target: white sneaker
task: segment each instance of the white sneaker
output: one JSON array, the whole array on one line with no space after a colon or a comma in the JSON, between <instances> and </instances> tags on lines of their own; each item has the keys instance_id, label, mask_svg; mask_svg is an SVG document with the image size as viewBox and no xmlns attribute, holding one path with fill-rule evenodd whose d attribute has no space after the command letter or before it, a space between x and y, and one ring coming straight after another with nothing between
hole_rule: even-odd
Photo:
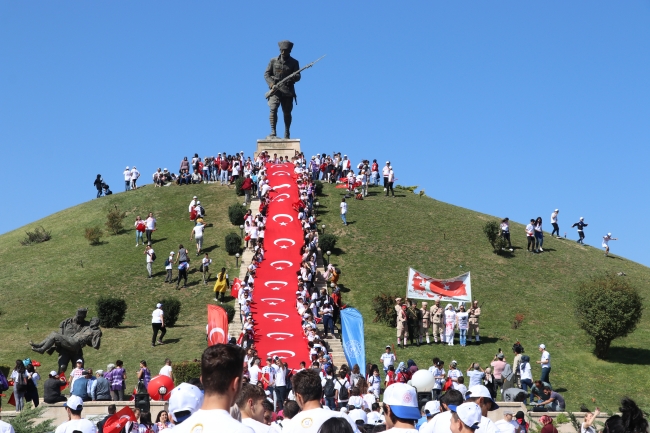
<instances>
[{"instance_id":1,"label":"white sneaker","mask_svg":"<svg viewBox=\"0 0 650 433\"><path fill-rule=\"evenodd\" d=\"M539 250L541 252L545 251L540 247Z\"/></svg>"},{"instance_id":2,"label":"white sneaker","mask_svg":"<svg viewBox=\"0 0 650 433\"><path fill-rule=\"evenodd\" d=\"M136 247L140 246L138 245L140 244L136 244Z\"/></svg>"}]
</instances>

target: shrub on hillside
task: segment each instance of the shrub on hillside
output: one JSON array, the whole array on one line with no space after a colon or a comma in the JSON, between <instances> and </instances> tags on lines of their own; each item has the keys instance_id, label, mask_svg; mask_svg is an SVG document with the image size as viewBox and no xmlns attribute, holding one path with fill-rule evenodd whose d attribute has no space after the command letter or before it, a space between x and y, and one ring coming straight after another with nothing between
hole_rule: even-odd
<instances>
[{"instance_id":1,"label":"shrub on hillside","mask_svg":"<svg viewBox=\"0 0 650 433\"><path fill-rule=\"evenodd\" d=\"M123 231L123 220L126 216L126 212L120 211L116 204L113 208L109 209L107 215L106 228L115 235L117 235Z\"/></svg>"},{"instance_id":2,"label":"shrub on hillside","mask_svg":"<svg viewBox=\"0 0 650 433\"><path fill-rule=\"evenodd\" d=\"M38 227L32 232L26 232L27 237L20 241L21 245L26 246L47 241L51 239L51 232L45 231L43 227Z\"/></svg>"},{"instance_id":3,"label":"shrub on hillside","mask_svg":"<svg viewBox=\"0 0 650 433\"><path fill-rule=\"evenodd\" d=\"M100 227L98 226L94 226L96 227L90 227L85 229L85 235L84 233L85 238L89 241L90 245L96 245L100 244L100 240L103 235L103 233Z\"/></svg>"},{"instance_id":4,"label":"shrub on hillside","mask_svg":"<svg viewBox=\"0 0 650 433\"><path fill-rule=\"evenodd\" d=\"M625 278L609 273L605 273L596 276L580 284L576 293L574 309L578 326L584 330L595 342L594 354L600 359L606 358L612 341L616 338L624 337L634 331L641 319L643 308L643 300L638 291L627 282Z\"/></svg>"},{"instance_id":5,"label":"shrub on hillside","mask_svg":"<svg viewBox=\"0 0 650 433\"><path fill-rule=\"evenodd\" d=\"M483 228L483 232L491 245L495 253L500 254L507 245L507 241L502 237L500 235L500 229L499 224L495 221L489 221L485 223Z\"/></svg>"},{"instance_id":6,"label":"shrub on hillside","mask_svg":"<svg viewBox=\"0 0 650 433\"><path fill-rule=\"evenodd\" d=\"M177 363L173 363L172 366L173 374L174 372L175 385L185 382L189 382L190 379L199 378L201 375L201 364L198 360L196 361L184 361Z\"/></svg>"},{"instance_id":7,"label":"shrub on hillside","mask_svg":"<svg viewBox=\"0 0 650 433\"><path fill-rule=\"evenodd\" d=\"M317 180L314 182L315 194L317 196L323 195L322 194L323 188L323 184L321 181Z\"/></svg>"},{"instance_id":8,"label":"shrub on hillside","mask_svg":"<svg viewBox=\"0 0 650 433\"><path fill-rule=\"evenodd\" d=\"M332 234L324 234L319 236L318 243L322 254L324 254L328 251L333 251L333 250L338 239L336 235Z\"/></svg>"},{"instance_id":9,"label":"shrub on hillside","mask_svg":"<svg viewBox=\"0 0 650 433\"><path fill-rule=\"evenodd\" d=\"M230 206L229 205L228 212L229 219L232 225L238 226L243 225L245 220L244 219L247 210L246 207L241 204L237 203Z\"/></svg>"},{"instance_id":10,"label":"shrub on hillside","mask_svg":"<svg viewBox=\"0 0 650 433\"><path fill-rule=\"evenodd\" d=\"M161 304L163 304L164 320L166 327L173 327L177 321L181 311L181 302L176 298L165 298L160 301Z\"/></svg>"},{"instance_id":11,"label":"shrub on hillside","mask_svg":"<svg viewBox=\"0 0 650 433\"><path fill-rule=\"evenodd\" d=\"M27 404L16 416L7 420L10 425L12 426L15 433L43 433L55 431L56 427L53 419L47 419L43 420L44 414L48 407L47 405L42 405L38 407L33 407L32 404ZM37 424L36 420L40 420L41 422Z\"/></svg>"},{"instance_id":12,"label":"shrub on hillside","mask_svg":"<svg viewBox=\"0 0 650 433\"><path fill-rule=\"evenodd\" d=\"M401 295L385 293L381 293L372 299L373 311L376 313L373 322L377 322L384 323L392 327L396 327L396 321L397 317L395 309L395 299Z\"/></svg>"},{"instance_id":13,"label":"shrub on hillside","mask_svg":"<svg viewBox=\"0 0 650 433\"><path fill-rule=\"evenodd\" d=\"M127 307L126 301L124 299L115 297L101 296L96 303L100 325L107 328L114 328L120 325L123 321L126 313Z\"/></svg>"},{"instance_id":14,"label":"shrub on hillside","mask_svg":"<svg viewBox=\"0 0 650 433\"><path fill-rule=\"evenodd\" d=\"M225 249L228 254L233 255L241 251L242 239L238 234L232 232L227 234L225 238Z\"/></svg>"},{"instance_id":15,"label":"shrub on hillside","mask_svg":"<svg viewBox=\"0 0 650 433\"><path fill-rule=\"evenodd\" d=\"M235 315L235 310L233 306L228 304L220 305L222 306L226 312L228 319L228 323L232 323L233 320Z\"/></svg>"},{"instance_id":16,"label":"shrub on hillside","mask_svg":"<svg viewBox=\"0 0 650 433\"><path fill-rule=\"evenodd\" d=\"M242 190L242 186L245 179L244 177L240 176L235 182L235 191L237 196L244 196L244 191Z\"/></svg>"}]
</instances>

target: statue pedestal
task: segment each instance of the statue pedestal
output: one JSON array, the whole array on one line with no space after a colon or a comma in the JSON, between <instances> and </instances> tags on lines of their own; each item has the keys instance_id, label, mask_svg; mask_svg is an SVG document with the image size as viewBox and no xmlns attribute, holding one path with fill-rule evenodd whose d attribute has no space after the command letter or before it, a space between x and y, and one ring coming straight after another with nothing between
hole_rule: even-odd
<instances>
[{"instance_id":1,"label":"statue pedestal","mask_svg":"<svg viewBox=\"0 0 650 433\"><path fill-rule=\"evenodd\" d=\"M260 152L267 151L271 157L276 153L278 157L282 156L291 158L295 156L295 152L301 152L300 143L300 139L285 139L278 138L274 139L257 139L257 149L254 156L257 156Z\"/></svg>"}]
</instances>

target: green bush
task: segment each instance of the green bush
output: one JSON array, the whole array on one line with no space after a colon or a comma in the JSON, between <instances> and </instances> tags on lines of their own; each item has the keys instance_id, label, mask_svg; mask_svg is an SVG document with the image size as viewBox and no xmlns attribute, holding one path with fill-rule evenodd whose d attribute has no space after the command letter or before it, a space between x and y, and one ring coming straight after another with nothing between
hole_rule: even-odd
<instances>
[{"instance_id":1,"label":"green bush","mask_svg":"<svg viewBox=\"0 0 650 433\"><path fill-rule=\"evenodd\" d=\"M96 245L100 244L100 240L103 235L103 233L100 227L96 226L94 227L87 228L86 227L84 237L89 241L90 245Z\"/></svg>"},{"instance_id":2,"label":"green bush","mask_svg":"<svg viewBox=\"0 0 650 433\"><path fill-rule=\"evenodd\" d=\"M114 328L118 326L123 322L127 309L127 305L124 299L115 297L101 296L96 303L100 325L107 328Z\"/></svg>"},{"instance_id":3,"label":"green bush","mask_svg":"<svg viewBox=\"0 0 650 433\"><path fill-rule=\"evenodd\" d=\"M244 191L242 190L242 186L245 179L244 177L240 176L235 182L235 191L237 196L244 196Z\"/></svg>"},{"instance_id":4,"label":"green bush","mask_svg":"<svg viewBox=\"0 0 650 433\"><path fill-rule=\"evenodd\" d=\"M181 302L176 298L165 298L160 301L163 305L164 318L165 326L168 327L173 327L177 321L181 311Z\"/></svg>"},{"instance_id":5,"label":"green bush","mask_svg":"<svg viewBox=\"0 0 650 433\"><path fill-rule=\"evenodd\" d=\"M42 405L36 408L33 407L32 404L27 404L21 412L15 417L7 420L13 427L15 433L45 433L54 431L56 427L53 419L47 419L37 424L36 425L36 420L42 419L47 408L47 405Z\"/></svg>"},{"instance_id":6,"label":"green bush","mask_svg":"<svg viewBox=\"0 0 650 433\"><path fill-rule=\"evenodd\" d=\"M45 231L44 227L38 227L32 232L26 232L27 237L20 241L21 245L26 246L47 241L51 239L51 232Z\"/></svg>"},{"instance_id":7,"label":"green bush","mask_svg":"<svg viewBox=\"0 0 650 433\"><path fill-rule=\"evenodd\" d=\"M605 359L609 350L612 341L616 338L624 337L634 331L641 319L643 308L643 299L635 288L630 285L624 277L609 273L604 273L596 276L580 284L576 292L574 309L578 326L584 330L595 342L594 354L600 359Z\"/></svg>"},{"instance_id":8,"label":"green bush","mask_svg":"<svg viewBox=\"0 0 650 433\"><path fill-rule=\"evenodd\" d=\"M336 243L338 239L336 235L332 234L327 234L327 233L320 236L318 241L320 249L322 254L324 254L328 251L333 251Z\"/></svg>"},{"instance_id":9,"label":"green bush","mask_svg":"<svg viewBox=\"0 0 650 433\"><path fill-rule=\"evenodd\" d=\"M316 180L314 183L316 197L322 195L323 188L323 184L320 180Z\"/></svg>"},{"instance_id":10,"label":"green bush","mask_svg":"<svg viewBox=\"0 0 650 433\"><path fill-rule=\"evenodd\" d=\"M489 221L485 223L483 228L483 232L491 245L495 253L500 254L507 245L507 241L502 237L500 235L500 228L499 224L495 221Z\"/></svg>"},{"instance_id":11,"label":"green bush","mask_svg":"<svg viewBox=\"0 0 650 433\"><path fill-rule=\"evenodd\" d=\"M232 232L227 234L225 238L225 249L229 255L233 255L241 251L242 239L238 234Z\"/></svg>"},{"instance_id":12,"label":"green bush","mask_svg":"<svg viewBox=\"0 0 650 433\"><path fill-rule=\"evenodd\" d=\"M197 360L195 361L185 361L177 363L173 363L172 366L173 374L174 372L175 385L179 385L180 383L187 382L191 379L198 378L201 376L201 363Z\"/></svg>"},{"instance_id":13,"label":"green bush","mask_svg":"<svg viewBox=\"0 0 650 433\"><path fill-rule=\"evenodd\" d=\"M241 204L237 203L232 205L228 209L228 214L231 224L238 226L243 225L245 221L244 217L247 211L246 207Z\"/></svg>"},{"instance_id":14,"label":"green bush","mask_svg":"<svg viewBox=\"0 0 650 433\"><path fill-rule=\"evenodd\" d=\"M233 306L228 304L220 305L222 306L226 312L228 319L228 323L232 323L233 320L236 312L234 307Z\"/></svg>"},{"instance_id":15,"label":"green bush","mask_svg":"<svg viewBox=\"0 0 650 433\"><path fill-rule=\"evenodd\" d=\"M115 235L117 235L123 231L123 220L126 216L126 212L120 211L116 204L113 208L109 209L107 215L106 228Z\"/></svg>"},{"instance_id":16,"label":"green bush","mask_svg":"<svg viewBox=\"0 0 650 433\"><path fill-rule=\"evenodd\" d=\"M397 317L395 309L395 299L401 296L397 294L381 293L372 299L373 310L375 313L375 317L372 322L377 322L384 323L392 327L396 327L396 321Z\"/></svg>"}]
</instances>

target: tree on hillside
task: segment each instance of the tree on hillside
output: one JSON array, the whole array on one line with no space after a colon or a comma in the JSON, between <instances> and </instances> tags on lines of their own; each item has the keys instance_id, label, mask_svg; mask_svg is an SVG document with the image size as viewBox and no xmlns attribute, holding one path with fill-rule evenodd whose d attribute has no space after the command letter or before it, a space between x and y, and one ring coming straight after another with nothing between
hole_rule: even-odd
<instances>
[{"instance_id":1,"label":"tree on hillside","mask_svg":"<svg viewBox=\"0 0 650 433\"><path fill-rule=\"evenodd\" d=\"M640 321L643 309L643 300L636 289L629 284L625 278L611 273L605 273L596 276L580 284L576 294L575 307L575 314L578 326L593 338L595 344L594 353L600 360L606 358L611 343L615 338L624 337L633 332Z\"/></svg>"},{"instance_id":2,"label":"tree on hillside","mask_svg":"<svg viewBox=\"0 0 650 433\"><path fill-rule=\"evenodd\" d=\"M487 221L483 228L483 231L492 247L494 252L500 255L507 244L506 240L500 235L500 229L499 224L495 221Z\"/></svg>"}]
</instances>

